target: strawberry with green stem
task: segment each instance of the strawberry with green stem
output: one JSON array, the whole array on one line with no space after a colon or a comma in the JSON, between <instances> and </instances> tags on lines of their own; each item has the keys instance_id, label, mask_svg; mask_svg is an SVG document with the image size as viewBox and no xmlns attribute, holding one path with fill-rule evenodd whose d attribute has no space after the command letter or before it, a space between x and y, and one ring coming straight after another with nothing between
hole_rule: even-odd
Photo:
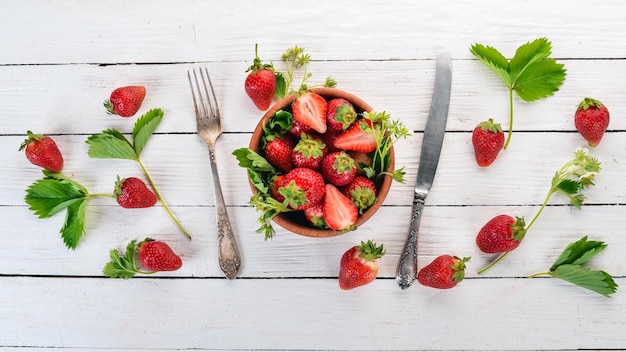
<instances>
[{"instance_id":1,"label":"strawberry with green stem","mask_svg":"<svg viewBox=\"0 0 626 352\"><path fill-rule=\"evenodd\" d=\"M246 78L244 84L244 88L246 93L258 109L264 111L268 109L276 92L276 74L275 76L273 65L269 64L263 64L258 55L258 45L255 45L255 57L251 66L245 72L250 72Z\"/></svg>"},{"instance_id":2,"label":"strawberry with green stem","mask_svg":"<svg viewBox=\"0 0 626 352\"><path fill-rule=\"evenodd\" d=\"M179 269L182 265L182 260L171 248L168 244L162 241L157 241L151 238L147 238L138 243L134 240L130 241L126 248L126 252L122 257L117 249L110 250L110 261L103 267L103 274L108 277L128 279L137 274L153 274L162 271L174 271ZM137 262L137 256L141 266L146 270L141 270Z\"/></svg>"},{"instance_id":3,"label":"strawberry with green stem","mask_svg":"<svg viewBox=\"0 0 626 352\"><path fill-rule=\"evenodd\" d=\"M191 240L191 236L172 212L160 193L147 169L140 158L142 152L149 139L159 124L164 114L162 109L156 108L149 111L136 120L132 134L133 139L132 143L120 132L114 129L108 129L98 134L91 135L86 141L89 146L88 155L93 158L107 158L133 160L138 163L151 186L152 189L168 214L179 228Z\"/></svg>"},{"instance_id":4,"label":"strawberry with green stem","mask_svg":"<svg viewBox=\"0 0 626 352\"><path fill-rule=\"evenodd\" d=\"M470 52L498 75L507 87L509 94L509 128L506 141L503 148L507 148L510 142L513 131L513 91L525 102L532 102L552 95L557 91L564 81L566 74L563 64L558 64L554 59L550 58L552 47L550 42L545 38L538 38L519 47L511 60L507 60L497 49L481 44L471 45Z\"/></svg>"},{"instance_id":5,"label":"strawberry with green stem","mask_svg":"<svg viewBox=\"0 0 626 352\"><path fill-rule=\"evenodd\" d=\"M566 195L569 199L569 203L576 208L580 209L586 199L582 192L594 184L593 181L595 176L601 169L599 161L594 157L590 156L585 150L579 149L574 154L574 158L564 164L555 174L552 179L550 188L539 210L527 225L523 229L523 234L518 237L518 241L522 241L524 237L542 213L548 202L554 194L559 193ZM477 272L480 274L484 273L505 258L511 251L506 251L493 262ZM481 240L477 236L477 241ZM513 237L516 231L513 231Z\"/></svg>"}]
</instances>

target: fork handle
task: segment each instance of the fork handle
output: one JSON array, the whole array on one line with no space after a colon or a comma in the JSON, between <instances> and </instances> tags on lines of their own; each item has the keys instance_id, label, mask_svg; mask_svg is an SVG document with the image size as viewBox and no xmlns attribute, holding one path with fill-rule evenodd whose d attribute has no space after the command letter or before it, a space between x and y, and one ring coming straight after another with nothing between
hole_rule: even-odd
<instances>
[{"instance_id":1,"label":"fork handle","mask_svg":"<svg viewBox=\"0 0 626 352\"><path fill-rule=\"evenodd\" d=\"M216 208L218 243L218 258L220 267L227 279L235 279L239 271L241 263L241 259L239 250L228 215L220 183L216 160L215 159L215 149L213 145L209 145L210 162L214 187Z\"/></svg>"}]
</instances>

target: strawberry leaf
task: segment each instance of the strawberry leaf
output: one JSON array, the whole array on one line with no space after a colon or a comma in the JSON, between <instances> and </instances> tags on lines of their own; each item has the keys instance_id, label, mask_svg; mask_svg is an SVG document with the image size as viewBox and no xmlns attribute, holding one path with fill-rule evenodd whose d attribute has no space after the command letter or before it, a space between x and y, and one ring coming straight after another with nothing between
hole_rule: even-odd
<instances>
[{"instance_id":1,"label":"strawberry leaf","mask_svg":"<svg viewBox=\"0 0 626 352\"><path fill-rule=\"evenodd\" d=\"M603 242L597 241L589 241L586 236L579 240L568 245L547 272L542 272L531 275L528 277L534 277L546 275L563 280L584 288L591 290L607 297L616 292L618 287L611 275L604 271L591 269L581 266L605 249L607 245Z\"/></svg>"},{"instance_id":2,"label":"strawberry leaf","mask_svg":"<svg viewBox=\"0 0 626 352\"><path fill-rule=\"evenodd\" d=\"M164 113L162 109L156 108L157 109L152 109L147 112L138 119L137 120L134 126L133 133L133 139L134 149L137 156L139 156L150 137L161 121L163 117Z\"/></svg>"},{"instance_id":3,"label":"strawberry leaf","mask_svg":"<svg viewBox=\"0 0 626 352\"><path fill-rule=\"evenodd\" d=\"M87 199L83 199L73 203L67 209L65 221L63 226L61 229L61 236L66 246L71 249L75 249L77 246L84 233L86 204L87 206Z\"/></svg>"},{"instance_id":4,"label":"strawberry leaf","mask_svg":"<svg viewBox=\"0 0 626 352\"><path fill-rule=\"evenodd\" d=\"M565 264L582 265L590 259L604 250L607 246L604 242L587 240L587 235L578 241L568 245L554 263L550 270L553 271L558 267Z\"/></svg>"},{"instance_id":5,"label":"strawberry leaf","mask_svg":"<svg viewBox=\"0 0 626 352\"><path fill-rule=\"evenodd\" d=\"M490 68L500 77L507 87L512 87L512 79L509 73L509 62L498 50L493 47L480 44L475 44L470 48L470 52L480 60L484 64Z\"/></svg>"},{"instance_id":6,"label":"strawberry leaf","mask_svg":"<svg viewBox=\"0 0 626 352\"><path fill-rule=\"evenodd\" d=\"M232 152L239 162L239 166L247 169L249 179L258 190L263 193L267 193L269 190L266 185L271 184L270 179L280 172L273 166L262 156L248 148L241 148Z\"/></svg>"},{"instance_id":7,"label":"strawberry leaf","mask_svg":"<svg viewBox=\"0 0 626 352\"><path fill-rule=\"evenodd\" d=\"M276 87L275 96L279 98L280 99L284 98L287 94L287 80L284 74L280 72L275 72L276 82Z\"/></svg>"},{"instance_id":8,"label":"strawberry leaf","mask_svg":"<svg viewBox=\"0 0 626 352\"><path fill-rule=\"evenodd\" d=\"M99 134L95 134L89 137L86 142L89 146L88 155L93 158L112 158L121 159L138 160L138 156L133 146L124 135L123 135L118 131L114 129L108 129Z\"/></svg>"},{"instance_id":9,"label":"strawberry leaf","mask_svg":"<svg viewBox=\"0 0 626 352\"><path fill-rule=\"evenodd\" d=\"M515 78L514 89L522 100L529 102L535 101L553 95L559 88L562 84L567 72L563 69L564 65L556 63L555 59L544 59L530 64Z\"/></svg>"},{"instance_id":10,"label":"strawberry leaf","mask_svg":"<svg viewBox=\"0 0 626 352\"><path fill-rule=\"evenodd\" d=\"M527 66L550 56L551 52L551 43L545 38L539 38L531 42L524 44L518 48L515 55L511 60L509 64L509 70L511 77L517 77L524 69Z\"/></svg>"},{"instance_id":11,"label":"strawberry leaf","mask_svg":"<svg viewBox=\"0 0 626 352\"><path fill-rule=\"evenodd\" d=\"M555 270L551 272L551 276L558 278L584 288L591 290L607 297L616 292L618 286L610 275L604 271L591 269L582 267L579 265L565 264L556 268Z\"/></svg>"},{"instance_id":12,"label":"strawberry leaf","mask_svg":"<svg viewBox=\"0 0 626 352\"><path fill-rule=\"evenodd\" d=\"M35 182L30 186L26 190L25 202L30 205L30 209L40 218L48 218L65 209L77 202L84 200L88 195L88 191L81 185L59 174L44 172L47 176Z\"/></svg>"}]
</instances>

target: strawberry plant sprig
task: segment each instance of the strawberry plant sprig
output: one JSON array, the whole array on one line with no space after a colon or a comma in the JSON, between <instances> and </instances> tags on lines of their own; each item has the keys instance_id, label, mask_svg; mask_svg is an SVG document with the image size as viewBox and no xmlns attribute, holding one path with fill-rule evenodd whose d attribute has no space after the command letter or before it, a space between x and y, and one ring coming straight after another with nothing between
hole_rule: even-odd
<instances>
[{"instance_id":1,"label":"strawberry plant sprig","mask_svg":"<svg viewBox=\"0 0 626 352\"><path fill-rule=\"evenodd\" d=\"M91 194L84 186L64 175L60 173L54 173L47 170L43 170L44 178L36 181L26 189L25 201L39 218L49 218L63 210L66 210L66 215L64 223L60 231L64 244L71 249L76 249L77 246L85 231L85 219L86 205L91 198L104 196L105 197L113 198L112 194Z\"/></svg>"},{"instance_id":2,"label":"strawberry plant sprig","mask_svg":"<svg viewBox=\"0 0 626 352\"><path fill-rule=\"evenodd\" d=\"M179 228L187 237L191 239L190 233L186 230L167 205L142 161L140 156L149 139L163 118L164 113L162 109L157 108L150 110L136 120L132 134L132 144L120 131L113 129L108 129L98 134L91 135L86 141L89 146L88 155L93 158L107 158L133 160L138 163L159 200L168 214Z\"/></svg>"},{"instance_id":3,"label":"strawberry plant sprig","mask_svg":"<svg viewBox=\"0 0 626 352\"><path fill-rule=\"evenodd\" d=\"M500 231L503 229L489 228L489 223L479 232L476 241L480 248L487 253L496 253L502 251L496 250L492 251L488 249L498 242L506 242L511 245L511 249L504 251L495 261L478 271L480 275L494 266L507 256L512 250L516 248L542 213L552 196L557 193L563 194L569 198L569 204L580 210L586 198L582 192L594 184L593 181L596 174L601 170L600 163L596 158L589 155L585 149L578 149L574 154L574 158L564 164L555 174L552 179L550 188L541 206L527 226L523 217L516 217L516 220L512 221L507 231ZM495 237L500 237L500 239L495 239Z\"/></svg>"},{"instance_id":4,"label":"strawberry plant sprig","mask_svg":"<svg viewBox=\"0 0 626 352\"><path fill-rule=\"evenodd\" d=\"M301 91L305 91L309 88L305 83L312 75L312 73L308 72L306 67L311 58L304 47L295 46L287 49L281 56L282 60L285 61L287 72L285 73L279 71L275 71L276 79L276 96L283 98L289 94L295 94ZM297 90L291 90L291 85L294 80L294 74L297 68L302 68L304 71L300 85ZM338 83L331 77L327 77L324 84L321 86L334 88Z\"/></svg>"},{"instance_id":5,"label":"strawberry plant sprig","mask_svg":"<svg viewBox=\"0 0 626 352\"><path fill-rule=\"evenodd\" d=\"M563 83L566 75L566 71L563 64L557 63L555 59L550 58L552 47L547 38L538 38L519 47L511 60L507 60L498 50L493 47L477 43L471 46L470 52L499 76L509 90L509 128L506 141L504 145L504 150L508 147L513 131L513 92L515 91L520 98L529 103L553 95Z\"/></svg>"},{"instance_id":6,"label":"strawberry plant sprig","mask_svg":"<svg viewBox=\"0 0 626 352\"><path fill-rule=\"evenodd\" d=\"M604 250L608 246L604 242L587 240L587 236L585 236L577 241L569 244L563 251L548 271L536 273L527 277L532 278L542 276L549 276L563 280L595 292L608 297L617 291L618 286L611 275L604 271L600 270L594 270L582 266L589 260Z\"/></svg>"}]
</instances>

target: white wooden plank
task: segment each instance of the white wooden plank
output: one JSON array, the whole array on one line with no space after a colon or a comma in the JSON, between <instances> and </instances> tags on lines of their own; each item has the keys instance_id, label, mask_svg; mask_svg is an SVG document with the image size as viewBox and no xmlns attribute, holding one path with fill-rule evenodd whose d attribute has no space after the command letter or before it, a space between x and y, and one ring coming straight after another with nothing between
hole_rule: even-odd
<instances>
[{"instance_id":1,"label":"white wooden plank","mask_svg":"<svg viewBox=\"0 0 626 352\"><path fill-rule=\"evenodd\" d=\"M102 3L97 1L73 1L50 5L43 1L9 2L0 15L0 32L12 34L3 37L3 50L0 54L0 64L181 62L200 61L238 61L244 58L253 59L255 42L260 44L261 54L281 52L288 46L298 44L309 48L315 59L322 60L401 59L434 58L440 50L450 50L454 58L469 58L469 45L478 42L490 44L511 55L519 45L544 35L554 42L555 57L574 58L624 58L626 49L619 44L624 38L619 28L624 25L620 1L603 1L594 3L594 11L579 11L588 5L584 0L561 2L548 7L541 1L528 1L521 6L513 2L474 1L441 3L437 1L420 2L402 1L390 6L385 2L372 2L364 6L360 1L323 1L314 6L296 4L282 0L264 4L264 13L281 15L259 16L257 7L252 7L245 1L218 1L204 2L159 0L129 5L122 1ZM555 20L557 10L562 20ZM46 18L38 21L28 19Z\"/></svg>"},{"instance_id":2,"label":"white wooden plank","mask_svg":"<svg viewBox=\"0 0 626 352\"><path fill-rule=\"evenodd\" d=\"M617 295L612 299L575 289L564 283L549 279L467 280L455 289L443 292L417 286L404 291L399 289L394 280L380 280L360 289L342 292L333 279L239 280L131 280L123 282L99 279L4 277L0 279L3 289L1 311L4 317L11 317L12 324L4 324L0 346L60 346L79 349L113 348L142 349L297 350L517 350L522 346L527 350L621 349L625 344L623 313L626 308L625 295ZM618 283L625 284L623 277Z\"/></svg>"},{"instance_id":3,"label":"white wooden plank","mask_svg":"<svg viewBox=\"0 0 626 352\"><path fill-rule=\"evenodd\" d=\"M85 236L75 251L66 249L58 233L63 221L62 214L49 219L38 220L24 207L5 207L0 214L0 220L11 225L13 230L2 233L3 250L0 259L1 275L102 276L101 271L108 259L109 250L116 247L123 253L129 240L149 237L164 240L183 258L184 265L178 272L158 274L165 277L222 277L217 264L217 246L214 207L178 207L173 209L193 236L191 241L184 237L160 208L133 211L107 206L88 207L88 222ZM263 235L255 232L257 214L250 208L230 207L229 212L244 258L241 277L337 277L340 257L346 249L369 239L385 245L387 253L380 261L380 277L394 278L396 265L408 231L410 207L384 207L371 219L357 230L334 238L320 239L302 237L288 232L276 226L277 232L273 240L264 241ZM606 242L609 246L592 264L616 276L626 276L626 265L620 255L626 248L626 240L622 234L624 206L601 207L591 206L579 212L565 207L548 207L529 232L523 244L502 263L480 276L489 277L516 277L525 276L548 269L566 245L587 235L592 239ZM537 207L459 207L427 206L420 229L419 258L420 268L441 254L473 257L467 268L467 277L476 277L478 271L496 257L480 253L475 244L475 235L490 218L502 213L525 217L528 221L537 211Z\"/></svg>"},{"instance_id":4,"label":"white wooden plank","mask_svg":"<svg viewBox=\"0 0 626 352\"><path fill-rule=\"evenodd\" d=\"M540 205L547 193L554 173L573 157L573 152L587 143L576 133L547 133L521 133L515 136L514 144L500 154L499 158L490 168L478 168L474 158L470 133L447 133L437 176L428 202L432 205ZM171 205L214 205L207 146L194 134L160 134L153 136L142 154L142 159L167 203ZM64 171L93 193L112 193L116 175L145 177L136 162L125 160L94 159L87 156L87 135L55 136L66 159ZM585 192L589 204L624 204L624 194L621 185L626 172L626 152L623 147L624 132L609 132L600 145L588 151L600 160L602 168L596 179L596 185ZM0 189L3 195L0 204L11 205L23 205L24 189L42 176L38 168L30 164L17 149L24 137L16 136L1 137L4 156L0 162L3 172L0 176ZM251 195L245 170L239 167L231 151L248 145L250 134L226 134L218 141L218 165L227 205L246 205ZM394 182L385 205L410 205L417 171L422 134L417 133L396 145L396 168L405 167L405 184ZM550 204L567 204L567 198L556 194Z\"/></svg>"},{"instance_id":5,"label":"white wooden plank","mask_svg":"<svg viewBox=\"0 0 626 352\"><path fill-rule=\"evenodd\" d=\"M193 107L186 75L186 70L198 65L188 64L171 65L118 65L114 66L78 65L0 66L0 131L4 134L25 134L27 129L54 134L96 133L108 128L116 128L124 132L131 132L136 117L128 119L107 115L102 105L115 87L136 84L146 85L148 93L138 116L152 108L163 108L166 114L159 131L176 132L196 132ZM423 131L431 99L434 76L435 62L426 60L394 61L365 61L328 61L312 63L308 70L313 73L312 83L321 83L328 76L332 76L339 82L338 88L351 92L365 100L376 110L389 112L393 117L402 121L410 130ZM613 118L609 130L626 130L626 121L618 117L626 111L626 104L616 88L626 80L626 62L622 60L562 60L568 70L568 75L562 87L554 96L532 103L525 103L515 96L514 103L515 118L513 128L518 131L575 131L573 116L576 106L584 97L589 96L602 100L611 111ZM480 122L492 117L508 130L508 94L504 85L491 70L476 60L454 60L453 65L453 84L450 110L447 131L470 131ZM263 114L255 108L244 92L243 84L249 64L241 60L234 62L215 62L207 64L217 93L223 118L224 132L252 132ZM280 51L275 51L276 66L280 69Z\"/></svg>"}]
</instances>

